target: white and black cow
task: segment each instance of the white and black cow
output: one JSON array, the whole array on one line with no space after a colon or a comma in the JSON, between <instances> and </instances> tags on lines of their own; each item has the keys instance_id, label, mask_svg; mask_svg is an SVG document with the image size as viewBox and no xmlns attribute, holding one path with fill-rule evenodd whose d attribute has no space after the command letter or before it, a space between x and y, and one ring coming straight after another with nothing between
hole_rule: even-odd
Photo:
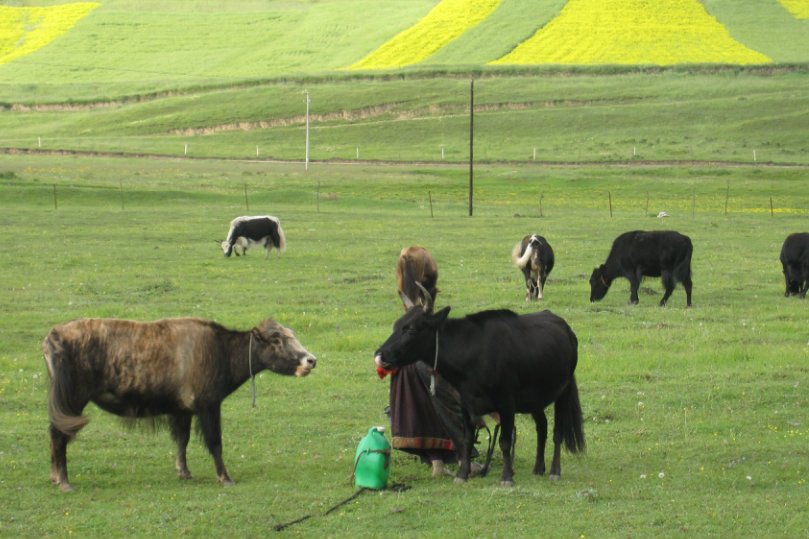
<instances>
[{"instance_id":1,"label":"white and black cow","mask_svg":"<svg viewBox=\"0 0 809 539\"><path fill-rule=\"evenodd\" d=\"M785 240L780 255L780 259L783 269L786 287L785 292L785 298L794 295L804 299L809 288L809 233L792 233Z\"/></svg>"},{"instance_id":2,"label":"white and black cow","mask_svg":"<svg viewBox=\"0 0 809 539\"><path fill-rule=\"evenodd\" d=\"M267 251L267 257L274 246L280 253L284 251L286 246L285 234L277 217L266 215L264 216L240 216L231 221L227 239L220 243L225 256L229 257L234 250L234 246L239 245L242 249L242 254L246 254L247 249L253 245L262 245Z\"/></svg>"},{"instance_id":3,"label":"white and black cow","mask_svg":"<svg viewBox=\"0 0 809 539\"><path fill-rule=\"evenodd\" d=\"M554 265L554 252L550 245L544 237L536 234L525 235L520 243L516 244L512 252L512 259L514 263L523 273L526 286L526 301L543 299L544 286L548 276Z\"/></svg>"}]
</instances>

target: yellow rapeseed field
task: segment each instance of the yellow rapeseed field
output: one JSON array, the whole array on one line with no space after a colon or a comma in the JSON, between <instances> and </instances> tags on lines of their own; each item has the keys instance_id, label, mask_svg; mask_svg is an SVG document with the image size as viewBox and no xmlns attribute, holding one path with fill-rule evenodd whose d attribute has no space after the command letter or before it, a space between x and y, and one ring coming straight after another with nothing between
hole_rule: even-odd
<instances>
[{"instance_id":1,"label":"yellow rapeseed field","mask_svg":"<svg viewBox=\"0 0 809 539\"><path fill-rule=\"evenodd\" d=\"M485 19L496 9L502 0L442 0L426 16L413 26L397 35L364 58L352 65L348 69L381 69L402 67L423 61L448 43Z\"/></svg>"},{"instance_id":2,"label":"yellow rapeseed field","mask_svg":"<svg viewBox=\"0 0 809 539\"><path fill-rule=\"evenodd\" d=\"M796 18L801 19L809 19L809 0L779 0L782 5Z\"/></svg>"},{"instance_id":3,"label":"yellow rapeseed field","mask_svg":"<svg viewBox=\"0 0 809 539\"><path fill-rule=\"evenodd\" d=\"M82 18L100 4L91 2L79 2L46 7L16 7L0 6L0 64L6 63L37 50L46 45L70 29Z\"/></svg>"},{"instance_id":4,"label":"yellow rapeseed field","mask_svg":"<svg viewBox=\"0 0 809 539\"><path fill-rule=\"evenodd\" d=\"M496 64L639 64L666 65L688 63L719 63L746 64L769 63L771 58L748 48L733 39L725 27L709 14L698 0L569 0L558 16L530 38L517 46L511 53L491 63Z\"/></svg>"}]
</instances>

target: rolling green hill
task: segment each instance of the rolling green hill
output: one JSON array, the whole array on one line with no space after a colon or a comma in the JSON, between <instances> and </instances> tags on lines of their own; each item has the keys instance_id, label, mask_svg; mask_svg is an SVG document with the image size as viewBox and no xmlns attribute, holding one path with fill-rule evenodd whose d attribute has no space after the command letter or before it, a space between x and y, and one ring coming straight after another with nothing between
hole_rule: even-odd
<instances>
[{"instance_id":1,"label":"rolling green hill","mask_svg":"<svg viewBox=\"0 0 809 539\"><path fill-rule=\"evenodd\" d=\"M430 23L439 5L453 9L440 11L443 17L473 5L479 0L458 0L445 4L432 0L259 0L211 1L103 0L60 37L33 51L0 65L0 148L27 151L73 151L152 155L300 160L303 156L305 92L311 96L313 160L462 161L467 158L468 78L478 78L478 159L486 161L620 162L625 160L763 162L783 164L809 164L805 127L809 122L809 21L790 12L777 0L705 0L702 8L681 0L670 5L688 5L727 35L723 39L763 59L760 65L709 64L567 65L492 65L558 22L564 10L567 21L594 0L500 0L490 14L422 60L403 69L347 69L412 28L427 28L426 36L442 27ZM665 29L668 44L674 42L671 13L650 27ZM633 0L621 0L618 20L632 15ZM22 46L25 37L3 40L0 33L0 47ZM25 9L35 2L19 1L10 7ZM39 24L30 17L24 28L34 31ZM35 5L59 6L63 3L46 0ZM634 27L653 24L645 18ZM601 28L608 37L617 29ZM682 35L699 35L690 27Z\"/></svg>"},{"instance_id":2,"label":"rolling green hill","mask_svg":"<svg viewBox=\"0 0 809 539\"><path fill-rule=\"evenodd\" d=\"M332 73L352 65L390 39L424 19L439 2L432 0L334 0L327 2L308 0L210 2L201 0L168 3L155 0L104 0L72 29L40 49L0 65L0 100L7 101L48 94L55 85L68 88L75 97L94 92L117 94L245 80ZM554 19L568 2L557 0L502 0L492 14L418 64L419 68L483 65L504 56ZM770 59L773 64L809 62L809 20L797 18L776 0L706 0L703 6L740 44ZM28 6L59 5L65 2L21 2L12 3L20 10ZM598 29L583 25L582 35ZM623 1L626 10L632 10L634 4Z\"/></svg>"}]
</instances>

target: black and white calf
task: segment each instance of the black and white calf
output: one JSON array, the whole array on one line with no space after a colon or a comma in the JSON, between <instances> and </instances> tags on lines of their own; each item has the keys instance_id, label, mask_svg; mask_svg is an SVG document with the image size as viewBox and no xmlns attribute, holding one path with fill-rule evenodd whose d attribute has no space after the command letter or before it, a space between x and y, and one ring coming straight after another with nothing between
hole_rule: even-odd
<instances>
[{"instance_id":1,"label":"black and white calf","mask_svg":"<svg viewBox=\"0 0 809 539\"><path fill-rule=\"evenodd\" d=\"M786 287L785 292L786 297L794 295L804 299L809 288L809 233L792 233L785 240L780 255L780 260L782 264Z\"/></svg>"},{"instance_id":2,"label":"black and white calf","mask_svg":"<svg viewBox=\"0 0 809 539\"><path fill-rule=\"evenodd\" d=\"M225 257L229 257L236 246L241 247L242 254L246 254L247 249L253 245L262 245L267 251L267 257L274 246L280 252L284 252L286 245L285 234L277 217L265 215L266 216L243 216L235 218L231 221L227 239L221 243Z\"/></svg>"},{"instance_id":3,"label":"black and white calf","mask_svg":"<svg viewBox=\"0 0 809 539\"><path fill-rule=\"evenodd\" d=\"M554 254L550 245L544 237L533 233L524 237L514 248L512 252L512 259L515 265L523 271L526 287L526 301L543 299L543 293L546 280L554 265Z\"/></svg>"}]
</instances>

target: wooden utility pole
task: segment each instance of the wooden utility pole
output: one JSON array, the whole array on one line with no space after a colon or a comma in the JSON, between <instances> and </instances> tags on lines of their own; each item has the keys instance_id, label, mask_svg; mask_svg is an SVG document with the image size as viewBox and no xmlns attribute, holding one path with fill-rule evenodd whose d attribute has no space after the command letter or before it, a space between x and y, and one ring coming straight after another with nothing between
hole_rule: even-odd
<instances>
[{"instance_id":1,"label":"wooden utility pole","mask_svg":"<svg viewBox=\"0 0 809 539\"><path fill-rule=\"evenodd\" d=\"M474 143L474 78L470 82L470 122L469 153L469 192L468 213L469 217L473 215L473 165Z\"/></svg>"}]
</instances>

